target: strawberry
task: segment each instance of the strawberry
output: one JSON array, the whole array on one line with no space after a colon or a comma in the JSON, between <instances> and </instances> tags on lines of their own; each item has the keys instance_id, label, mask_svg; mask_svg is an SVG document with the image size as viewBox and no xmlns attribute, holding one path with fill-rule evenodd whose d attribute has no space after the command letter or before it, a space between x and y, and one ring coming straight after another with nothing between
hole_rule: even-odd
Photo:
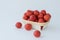
<instances>
[{"instance_id":1,"label":"strawberry","mask_svg":"<svg viewBox=\"0 0 60 40\"><path fill-rule=\"evenodd\" d=\"M25 29L29 31L30 30L32 29L32 25L28 23L26 24L25 25Z\"/></svg>"},{"instance_id":2,"label":"strawberry","mask_svg":"<svg viewBox=\"0 0 60 40\"><path fill-rule=\"evenodd\" d=\"M35 30L33 34L36 38L40 37L41 36L41 32L37 30Z\"/></svg>"}]
</instances>

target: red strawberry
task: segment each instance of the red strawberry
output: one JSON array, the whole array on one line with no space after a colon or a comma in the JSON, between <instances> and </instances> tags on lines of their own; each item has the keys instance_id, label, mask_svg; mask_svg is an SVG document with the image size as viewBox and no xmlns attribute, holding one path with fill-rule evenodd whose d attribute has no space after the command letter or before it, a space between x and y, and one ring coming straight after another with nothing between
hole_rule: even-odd
<instances>
[{"instance_id":1,"label":"red strawberry","mask_svg":"<svg viewBox=\"0 0 60 40\"><path fill-rule=\"evenodd\" d=\"M30 12L27 12L26 14L28 17L32 15L34 13Z\"/></svg>"},{"instance_id":2,"label":"red strawberry","mask_svg":"<svg viewBox=\"0 0 60 40\"><path fill-rule=\"evenodd\" d=\"M43 20L42 18L38 20L38 22L43 23L44 23L44 18Z\"/></svg>"},{"instance_id":3,"label":"red strawberry","mask_svg":"<svg viewBox=\"0 0 60 40\"><path fill-rule=\"evenodd\" d=\"M36 16L35 15L31 15L29 19L32 21L35 21L36 20Z\"/></svg>"},{"instance_id":4,"label":"red strawberry","mask_svg":"<svg viewBox=\"0 0 60 40\"><path fill-rule=\"evenodd\" d=\"M41 13L44 15L46 15L46 11L45 10L41 10Z\"/></svg>"},{"instance_id":5,"label":"red strawberry","mask_svg":"<svg viewBox=\"0 0 60 40\"><path fill-rule=\"evenodd\" d=\"M22 27L22 23L21 22L17 22L16 25L17 28L21 28Z\"/></svg>"},{"instance_id":6,"label":"red strawberry","mask_svg":"<svg viewBox=\"0 0 60 40\"><path fill-rule=\"evenodd\" d=\"M25 25L25 29L29 31L30 30L32 29L32 25L28 23L26 24Z\"/></svg>"},{"instance_id":7,"label":"red strawberry","mask_svg":"<svg viewBox=\"0 0 60 40\"><path fill-rule=\"evenodd\" d=\"M33 13L33 11L29 10L27 10L26 14L28 17L32 15Z\"/></svg>"},{"instance_id":8,"label":"red strawberry","mask_svg":"<svg viewBox=\"0 0 60 40\"><path fill-rule=\"evenodd\" d=\"M38 16L38 19L43 18L43 14L41 12Z\"/></svg>"},{"instance_id":9,"label":"red strawberry","mask_svg":"<svg viewBox=\"0 0 60 40\"><path fill-rule=\"evenodd\" d=\"M46 14L44 17L44 20L49 21L51 17L51 15L50 14Z\"/></svg>"},{"instance_id":10,"label":"red strawberry","mask_svg":"<svg viewBox=\"0 0 60 40\"><path fill-rule=\"evenodd\" d=\"M28 20L28 16L24 15L23 18L24 20Z\"/></svg>"},{"instance_id":11,"label":"red strawberry","mask_svg":"<svg viewBox=\"0 0 60 40\"><path fill-rule=\"evenodd\" d=\"M35 31L34 31L33 35L37 38L41 36L41 32L37 30Z\"/></svg>"},{"instance_id":12,"label":"red strawberry","mask_svg":"<svg viewBox=\"0 0 60 40\"><path fill-rule=\"evenodd\" d=\"M39 11L37 10L35 10L34 13L34 15L38 16L39 15Z\"/></svg>"}]
</instances>

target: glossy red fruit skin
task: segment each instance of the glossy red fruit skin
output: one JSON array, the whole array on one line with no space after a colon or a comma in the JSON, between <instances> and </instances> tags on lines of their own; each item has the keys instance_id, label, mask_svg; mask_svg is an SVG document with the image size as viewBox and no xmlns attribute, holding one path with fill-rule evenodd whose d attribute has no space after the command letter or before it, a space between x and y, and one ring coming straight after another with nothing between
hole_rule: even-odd
<instances>
[{"instance_id":1,"label":"glossy red fruit skin","mask_svg":"<svg viewBox=\"0 0 60 40\"><path fill-rule=\"evenodd\" d=\"M45 10L41 10L41 13L44 15L46 15L46 11Z\"/></svg>"},{"instance_id":2,"label":"glossy red fruit skin","mask_svg":"<svg viewBox=\"0 0 60 40\"><path fill-rule=\"evenodd\" d=\"M33 15L33 11L28 10L26 13L26 14L28 17L32 15Z\"/></svg>"},{"instance_id":3,"label":"glossy red fruit skin","mask_svg":"<svg viewBox=\"0 0 60 40\"><path fill-rule=\"evenodd\" d=\"M15 24L17 28L21 28L22 27L22 23L20 22L18 22Z\"/></svg>"},{"instance_id":4,"label":"glossy red fruit skin","mask_svg":"<svg viewBox=\"0 0 60 40\"><path fill-rule=\"evenodd\" d=\"M38 16L39 15L39 11L37 10L35 10L34 13L35 16Z\"/></svg>"},{"instance_id":5,"label":"glossy red fruit skin","mask_svg":"<svg viewBox=\"0 0 60 40\"><path fill-rule=\"evenodd\" d=\"M37 30L35 31L34 31L33 35L37 38L41 36L41 32Z\"/></svg>"},{"instance_id":6,"label":"glossy red fruit skin","mask_svg":"<svg viewBox=\"0 0 60 40\"><path fill-rule=\"evenodd\" d=\"M35 15L31 15L29 19L32 21L35 21L36 20L36 16Z\"/></svg>"},{"instance_id":7,"label":"glossy red fruit skin","mask_svg":"<svg viewBox=\"0 0 60 40\"><path fill-rule=\"evenodd\" d=\"M46 14L50 16L51 19L51 15L48 13Z\"/></svg>"},{"instance_id":8,"label":"glossy red fruit skin","mask_svg":"<svg viewBox=\"0 0 60 40\"><path fill-rule=\"evenodd\" d=\"M25 28L28 32L29 31L32 29L32 25L28 23L26 25L25 23Z\"/></svg>"},{"instance_id":9,"label":"glossy red fruit skin","mask_svg":"<svg viewBox=\"0 0 60 40\"><path fill-rule=\"evenodd\" d=\"M41 12L38 16L38 20L39 19L44 17L42 13Z\"/></svg>"},{"instance_id":10,"label":"glossy red fruit skin","mask_svg":"<svg viewBox=\"0 0 60 40\"><path fill-rule=\"evenodd\" d=\"M28 20L28 16L24 15L23 18L24 20Z\"/></svg>"},{"instance_id":11,"label":"glossy red fruit skin","mask_svg":"<svg viewBox=\"0 0 60 40\"><path fill-rule=\"evenodd\" d=\"M43 20L42 18L37 21L40 23L44 23L44 18Z\"/></svg>"},{"instance_id":12,"label":"glossy red fruit skin","mask_svg":"<svg viewBox=\"0 0 60 40\"><path fill-rule=\"evenodd\" d=\"M44 20L49 21L51 17L49 14L47 14L44 16Z\"/></svg>"}]
</instances>

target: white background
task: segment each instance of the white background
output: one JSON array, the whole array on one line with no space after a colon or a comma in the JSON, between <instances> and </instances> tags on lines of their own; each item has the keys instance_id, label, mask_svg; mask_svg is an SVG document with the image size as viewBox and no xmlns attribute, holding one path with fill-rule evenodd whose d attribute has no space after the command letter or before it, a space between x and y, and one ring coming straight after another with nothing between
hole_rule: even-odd
<instances>
[{"instance_id":1,"label":"white background","mask_svg":"<svg viewBox=\"0 0 60 40\"><path fill-rule=\"evenodd\" d=\"M59 26L60 22L60 1L58 0L0 0L0 40L60 40L60 24ZM28 9L36 10L34 9L36 9L40 11L40 10L44 9L51 14L52 17L50 22L48 26L45 30L43 30L41 34L43 35L39 38L35 38L33 35L34 30L33 32L32 30L30 31L26 31L23 27L22 29L18 29L15 27L15 23L19 21L21 21L21 20L23 13Z\"/></svg>"}]
</instances>

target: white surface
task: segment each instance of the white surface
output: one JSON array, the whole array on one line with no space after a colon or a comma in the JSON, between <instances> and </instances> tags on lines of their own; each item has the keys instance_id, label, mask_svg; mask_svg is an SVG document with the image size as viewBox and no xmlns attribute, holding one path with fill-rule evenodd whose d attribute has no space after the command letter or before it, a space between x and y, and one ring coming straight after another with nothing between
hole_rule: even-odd
<instances>
[{"instance_id":1,"label":"white surface","mask_svg":"<svg viewBox=\"0 0 60 40\"><path fill-rule=\"evenodd\" d=\"M58 0L0 0L0 40L60 40L60 17L59 19L60 15L60 1ZM39 10L43 9L47 10L47 12L51 13L52 16L51 21L49 25L46 29L42 31L42 36L39 38L35 38L33 35L33 31L31 30L32 31L27 31L23 28L18 30L17 28L16 30L15 24L17 21L21 21L21 20L23 13L28 9L32 9L33 10L38 9Z\"/></svg>"}]
</instances>

